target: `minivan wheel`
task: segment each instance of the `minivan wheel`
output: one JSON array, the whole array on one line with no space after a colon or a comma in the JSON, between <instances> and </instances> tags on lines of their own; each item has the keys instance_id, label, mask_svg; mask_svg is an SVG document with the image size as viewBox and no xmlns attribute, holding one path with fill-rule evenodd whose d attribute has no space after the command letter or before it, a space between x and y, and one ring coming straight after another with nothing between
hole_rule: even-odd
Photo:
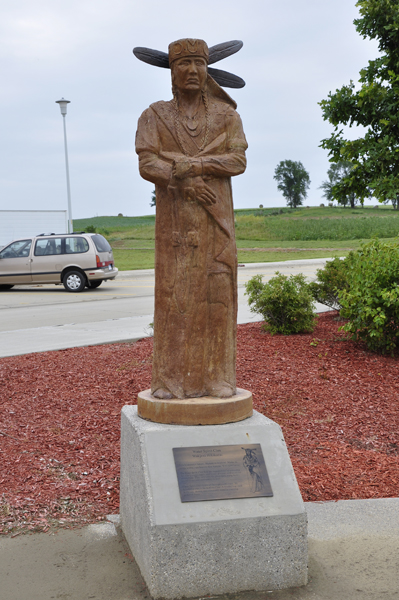
<instances>
[{"instance_id":1,"label":"minivan wheel","mask_svg":"<svg viewBox=\"0 0 399 600\"><path fill-rule=\"evenodd\" d=\"M92 280L86 284L89 289L91 288L93 289L97 288L101 285L102 281L103 280Z\"/></svg>"},{"instance_id":2,"label":"minivan wheel","mask_svg":"<svg viewBox=\"0 0 399 600\"><path fill-rule=\"evenodd\" d=\"M14 285L10 284L1 284L0 287L0 291L7 290L8 290L14 287Z\"/></svg>"},{"instance_id":3,"label":"minivan wheel","mask_svg":"<svg viewBox=\"0 0 399 600\"><path fill-rule=\"evenodd\" d=\"M80 292L85 288L86 282L86 278L80 271L75 270L69 271L64 275L63 280L63 284L66 291L75 293Z\"/></svg>"}]
</instances>

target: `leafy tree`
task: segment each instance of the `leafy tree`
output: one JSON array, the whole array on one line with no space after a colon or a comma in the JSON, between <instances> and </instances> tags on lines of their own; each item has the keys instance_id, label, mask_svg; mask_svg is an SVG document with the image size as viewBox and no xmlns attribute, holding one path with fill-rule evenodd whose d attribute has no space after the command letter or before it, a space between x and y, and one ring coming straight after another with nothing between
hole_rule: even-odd
<instances>
[{"instance_id":1,"label":"leafy tree","mask_svg":"<svg viewBox=\"0 0 399 600\"><path fill-rule=\"evenodd\" d=\"M399 209L399 194L394 197L393 197L389 200L390 199L388 199L382 202L385 204L388 204L390 200L391 202L394 209L394 210Z\"/></svg>"},{"instance_id":2,"label":"leafy tree","mask_svg":"<svg viewBox=\"0 0 399 600\"><path fill-rule=\"evenodd\" d=\"M151 201L150 205L151 207L156 206L156 194L155 189L154 189L151 194Z\"/></svg>"},{"instance_id":3,"label":"leafy tree","mask_svg":"<svg viewBox=\"0 0 399 600\"><path fill-rule=\"evenodd\" d=\"M283 194L287 201L287 205L292 208L302 205L303 201L307 196L307 190L310 185L310 179L308 173L300 161L285 160L280 162L275 169L274 179L278 182L278 188Z\"/></svg>"},{"instance_id":4,"label":"leafy tree","mask_svg":"<svg viewBox=\"0 0 399 600\"><path fill-rule=\"evenodd\" d=\"M370 38L378 41L380 56L374 60L368 62L368 66L360 71L358 90L352 81L329 95L327 100L320 101L324 119L330 122L335 128L330 137L322 140L321 146L329 151L330 161L337 163L342 160L349 161L352 166L351 171L332 186L332 195L337 199L353 194L362 201L372 193L380 202L393 201L394 208L399 208L399 20L399 2L395 0L359 0L356 5L360 11L360 17L354 21L356 29L363 38ZM367 129L364 136L353 140L345 139L341 125L360 125Z\"/></svg>"},{"instance_id":5,"label":"leafy tree","mask_svg":"<svg viewBox=\"0 0 399 600\"><path fill-rule=\"evenodd\" d=\"M342 160L331 165L327 172L328 180L322 182L320 188L324 191L323 195L329 203L336 200L345 207L349 203L352 208L355 208L355 204L357 203L357 199L353 191L346 194L335 196L333 190L334 186L344 178L349 177L352 169L352 164L348 161Z\"/></svg>"}]
</instances>

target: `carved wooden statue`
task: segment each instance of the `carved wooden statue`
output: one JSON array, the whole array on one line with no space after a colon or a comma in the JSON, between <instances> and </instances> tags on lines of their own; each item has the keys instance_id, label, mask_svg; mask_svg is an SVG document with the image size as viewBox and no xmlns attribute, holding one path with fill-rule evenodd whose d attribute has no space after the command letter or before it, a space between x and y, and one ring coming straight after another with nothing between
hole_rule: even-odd
<instances>
[{"instance_id":1,"label":"carved wooden statue","mask_svg":"<svg viewBox=\"0 0 399 600\"><path fill-rule=\"evenodd\" d=\"M223 398L234 396L236 392L236 369L237 266L231 177L243 173L246 167L245 152L247 145L235 101L219 86L240 87L246 84L239 78L223 71L208 69L208 65L241 49L242 42L229 42L209 49L202 39L182 39L169 44L169 55L145 48L134 48L134 55L148 63L171 69L173 100L153 103L139 118L136 142L141 177L155 184L156 192L154 349L151 393L158 399L212 397Z\"/></svg>"}]
</instances>

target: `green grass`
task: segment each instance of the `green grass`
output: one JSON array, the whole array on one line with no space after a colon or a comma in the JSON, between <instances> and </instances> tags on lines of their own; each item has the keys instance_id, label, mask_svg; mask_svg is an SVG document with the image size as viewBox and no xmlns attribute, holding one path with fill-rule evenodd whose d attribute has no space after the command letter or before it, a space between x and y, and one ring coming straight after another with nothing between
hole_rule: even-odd
<instances>
[{"instance_id":1,"label":"green grass","mask_svg":"<svg viewBox=\"0 0 399 600\"><path fill-rule=\"evenodd\" d=\"M319 250L307 250L299 251L294 252L286 251L272 251L264 252L260 251L254 252L238 251L238 263L249 263L278 262L290 260L308 259L315 258L332 258L338 255L343 256L347 254L348 250L339 252L335 251ZM126 270L145 269L154 268L154 250L113 249L116 267L122 271Z\"/></svg>"},{"instance_id":2,"label":"green grass","mask_svg":"<svg viewBox=\"0 0 399 600\"><path fill-rule=\"evenodd\" d=\"M277 250L282 249L282 250L289 249L318 249L322 248L335 249L349 248L351 249L359 246L361 242L360 240L350 240L347 245L345 241L333 241L329 240L313 241L278 241L278 242L259 240L255 240L237 239L236 241L238 249L251 248L272 248Z\"/></svg>"},{"instance_id":3,"label":"green grass","mask_svg":"<svg viewBox=\"0 0 399 600\"><path fill-rule=\"evenodd\" d=\"M89 225L93 225L97 228L123 229L128 228L140 228L147 225L154 226L155 222L155 215L148 215L150 216L132 217L125 217L105 216L80 219L75 219L73 223L75 231L82 230Z\"/></svg>"},{"instance_id":4,"label":"green grass","mask_svg":"<svg viewBox=\"0 0 399 600\"><path fill-rule=\"evenodd\" d=\"M366 210L351 211L347 210L345 215L343 209L320 209L330 213L326 216L310 215L306 217L302 214L294 216L279 215L277 216L261 217L253 215L236 215L236 234L238 238L245 239L271 241L316 241L325 240L338 241L368 239L375 236L383 238L397 236L399 232L399 213L393 212L375 215L371 213L367 214Z\"/></svg>"},{"instance_id":5,"label":"green grass","mask_svg":"<svg viewBox=\"0 0 399 600\"><path fill-rule=\"evenodd\" d=\"M238 263L247 263L280 262L292 260L323 258L330 258L346 256L348 250L342 250L341 252L324 250L315 251L310 251L302 250L304 251L288 252L281 251L271 252L237 252L238 259Z\"/></svg>"},{"instance_id":6,"label":"green grass","mask_svg":"<svg viewBox=\"0 0 399 600\"><path fill-rule=\"evenodd\" d=\"M271 262L309 258L327 258L337 256L344 256L352 249L359 247L361 241L366 241L373 237L394 238L399 234L399 213L388 207L382 206L376 209L370 207L353 209L347 208L325 208L315 207L292 210L287 208L241 209L235 211L236 233L239 263ZM87 226L92 225L109 240L113 248L116 266L121 270L145 269L154 267L154 237L155 215L139 217L96 217L74 221L74 231L84 231Z\"/></svg>"},{"instance_id":7,"label":"green grass","mask_svg":"<svg viewBox=\"0 0 399 600\"><path fill-rule=\"evenodd\" d=\"M149 269L154 268L154 249L144 250L118 249L113 248L113 252L115 261L115 264L120 271L143 269Z\"/></svg>"},{"instance_id":8,"label":"green grass","mask_svg":"<svg viewBox=\"0 0 399 600\"><path fill-rule=\"evenodd\" d=\"M155 215L149 215L151 216L135 217L96 217L85 219L74 219L73 226L75 231L84 231L89 225L95 227L98 232L106 236L109 241L124 240L154 240Z\"/></svg>"}]
</instances>

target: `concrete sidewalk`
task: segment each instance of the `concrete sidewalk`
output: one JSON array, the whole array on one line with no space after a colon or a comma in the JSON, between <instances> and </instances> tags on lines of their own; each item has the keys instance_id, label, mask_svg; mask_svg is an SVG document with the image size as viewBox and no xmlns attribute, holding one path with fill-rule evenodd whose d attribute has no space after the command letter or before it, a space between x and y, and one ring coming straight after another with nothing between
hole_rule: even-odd
<instances>
[{"instance_id":1,"label":"concrete sidewalk","mask_svg":"<svg viewBox=\"0 0 399 600\"><path fill-rule=\"evenodd\" d=\"M399 499L379 499L375 500L355 500L320 503L306 503L309 525L309 582L306 587L270 592L248 592L227 596L233 600L262 600L266 598L282 600L397 600L399 596ZM142 577L119 528L117 516L112 516L110 521L74 530L60 530L55 533L23 535L13 538L0 538L0 600L42 600L59 599L82 600L149 600L149 595Z\"/></svg>"},{"instance_id":2,"label":"concrete sidewalk","mask_svg":"<svg viewBox=\"0 0 399 600\"><path fill-rule=\"evenodd\" d=\"M151 317L147 315L128 317L85 323L74 323L57 326L51 326L0 332L0 357L12 356L57 350L62 350L67 348L82 347L101 344L135 340L151 335Z\"/></svg>"},{"instance_id":3,"label":"concrete sidewalk","mask_svg":"<svg viewBox=\"0 0 399 600\"><path fill-rule=\"evenodd\" d=\"M0 357L13 356L37 352L41 352L109 343L125 342L135 340L152 335L151 322L154 316L146 315L135 316L84 323L74 323L56 326L22 329L0 332ZM262 320L260 316L250 312L247 307L239 307L238 323L256 322Z\"/></svg>"}]
</instances>

